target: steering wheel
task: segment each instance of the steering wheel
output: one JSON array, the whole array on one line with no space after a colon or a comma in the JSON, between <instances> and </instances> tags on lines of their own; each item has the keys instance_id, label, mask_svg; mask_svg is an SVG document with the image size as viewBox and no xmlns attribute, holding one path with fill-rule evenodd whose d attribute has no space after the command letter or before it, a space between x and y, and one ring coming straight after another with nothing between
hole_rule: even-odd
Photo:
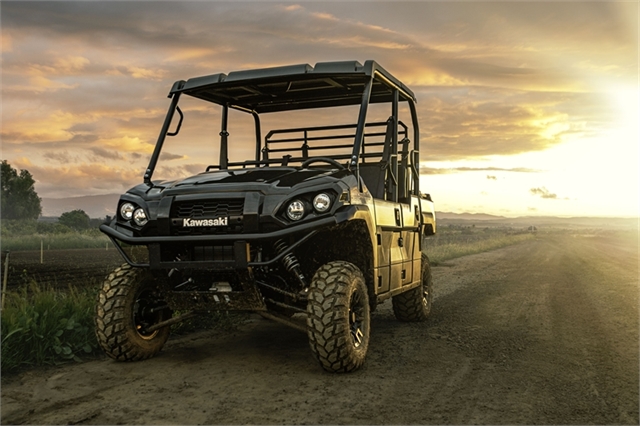
<instances>
[{"instance_id":1,"label":"steering wheel","mask_svg":"<svg viewBox=\"0 0 640 426\"><path fill-rule=\"evenodd\" d=\"M302 168L307 168L310 164L320 162L328 163L337 167L342 170L343 170L347 169L341 164L335 160L331 158L325 157L314 157L316 158L311 158L304 161L301 165Z\"/></svg>"}]
</instances>

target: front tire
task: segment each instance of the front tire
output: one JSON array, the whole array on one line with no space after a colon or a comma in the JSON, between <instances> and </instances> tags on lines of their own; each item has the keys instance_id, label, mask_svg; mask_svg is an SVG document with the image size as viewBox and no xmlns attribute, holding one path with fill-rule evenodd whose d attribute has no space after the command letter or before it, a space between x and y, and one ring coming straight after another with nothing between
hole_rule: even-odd
<instances>
[{"instance_id":1,"label":"front tire","mask_svg":"<svg viewBox=\"0 0 640 426\"><path fill-rule=\"evenodd\" d=\"M432 279L430 265L428 257L422 253L421 285L408 291L392 297L393 312L398 320L406 322L418 322L425 321L428 317L431 311L433 298Z\"/></svg>"},{"instance_id":2,"label":"front tire","mask_svg":"<svg viewBox=\"0 0 640 426\"><path fill-rule=\"evenodd\" d=\"M370 326L370 310L367 289L362 272L352 263L341 261L334 261L321 266L315 274L310 285L307 309L307 322L310 347L323 368L330 372L342 373L354 371L364 363L369 344Z\"/></svg>"},{"instance_id":3,"label":"front tire","mask_svg":"<svg viewBox=\"0 0 640 426\"><path fill-rule=\"evenodd\" d=\"M98 342L108 356L119 361L135 361L150 358L160 351L169 337L170 327L166 327L150 332L144 332L145 328L171 318L172 312L162 300L159 293L153 277L148 270L134 267L124 264L109 275L105 281L98 295L95 320L95 329Z\"/></svg>"}]
</instances>

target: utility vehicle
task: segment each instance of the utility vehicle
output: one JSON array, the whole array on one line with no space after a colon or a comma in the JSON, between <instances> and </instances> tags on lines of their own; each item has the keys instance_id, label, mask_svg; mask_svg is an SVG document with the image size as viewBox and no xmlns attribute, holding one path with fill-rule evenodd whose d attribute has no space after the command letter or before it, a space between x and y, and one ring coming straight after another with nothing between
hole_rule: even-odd
<instances>
[{"instance_id":1,"label":"utility vehicle","mask_svg":"<svg viewBox=\"0 0 640 426\"><path fill-rule=\"evenodd\" d=\"M411 90L374 61L351 61L296 65L210 75L175 82L169 93L170 105L142 183L121 196L114 219L100 228L113 242L127 262L108 276L98 296L95 324L98 341L107 354L117 360L143 360L156 354L165 344L172 324L215 311L250 311L304 331L321 366L330 372L350 372L363 365L370 341L370 313L382 302L391 298L394 314L400 321L424 321L432 306L432 283L429 263L422 240L437 231L434 207L429 195L420 192L419 167L419 129L415 97ZM203 162L200 173L177 179L153 179L165 142L181 133L184 140L178 146L181 154L197 144L205 151L194 160ZM222 124L214 131L183 133L203 122L212 123L215 117ZM140 246L147 255L142 261L132 256L130 246ZM263 132L266 122L279 126ZM180 100L192 102L182 110Z\"/></svg>"}]
</instances>

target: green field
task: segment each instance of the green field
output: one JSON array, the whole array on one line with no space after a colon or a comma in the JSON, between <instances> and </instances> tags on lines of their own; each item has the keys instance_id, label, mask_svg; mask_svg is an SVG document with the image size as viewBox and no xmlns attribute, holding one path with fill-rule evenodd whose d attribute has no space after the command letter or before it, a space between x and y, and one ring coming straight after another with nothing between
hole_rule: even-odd
<instances>
[{"instance_id":1,"label":"green field","mask_svg":"<svg viewBox=\"0 0 640 426\"><path fill-rule=\"evenodd\" d=\"M109 239L95 227L83 230L75 230L63 225L56 223L48 223L32 221L17 221L3 220L1 224L1 243L3 251L23 251L44 249L50 250L94 248L104 248L106 244L110 244Z\"/></svg>"}]
</instances>

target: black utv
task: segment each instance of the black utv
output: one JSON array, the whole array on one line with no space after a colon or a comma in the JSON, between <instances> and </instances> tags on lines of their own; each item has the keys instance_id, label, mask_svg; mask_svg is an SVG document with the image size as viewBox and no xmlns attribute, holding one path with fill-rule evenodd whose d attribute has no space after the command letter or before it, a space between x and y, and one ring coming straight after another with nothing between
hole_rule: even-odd
<instances>
[{"instance_id":1,"label":"black utv","mask_svg":"<svg viewBox=\"0 0 640 426\"><path fill-rule=\"evenodd\" d=\"M422 239L436 232L434 208L430 196L419 191L419 130L414 93L373 60L361 64L354 61L299 65L217 74L175 82L169 93L171 103L142 183L121 196L114 219L100 228L113 242L127 263L108 276L99 294L96 312L96 332L101 346L109 356L122 361L147 359L157 353L167 340L171 325L187 318L222 310L249 311L306 331L312 351L324 369L334 372L350 372L363 365L369 344L370 314L378 304L391 297L394 314L401 321L424 321L429 315L432 303L431 274ZM199 159L204 162L200 174L179 179L161 180L152 178L164 146L182 131L181 150L197 141L205 148ZM188 133L189 120L201 121L207 114L222 121L213 134ZM142 260L132 256L132 246L146 246ZM265 122L275 127L264 132Z\"/></svg>"}]
</instances>

